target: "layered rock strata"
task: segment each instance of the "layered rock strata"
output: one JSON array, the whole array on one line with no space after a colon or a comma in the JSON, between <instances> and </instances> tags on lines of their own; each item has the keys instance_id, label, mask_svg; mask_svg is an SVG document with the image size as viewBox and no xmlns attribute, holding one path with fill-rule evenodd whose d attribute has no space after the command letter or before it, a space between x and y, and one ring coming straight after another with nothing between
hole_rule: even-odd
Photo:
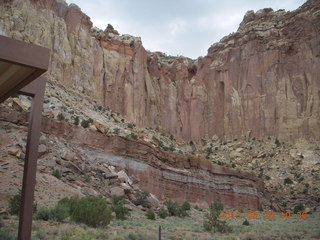
<instances>
[{"instance_id":1,"label":"layered rock strata","mask_svg":"<svg viewBox=\"0 0 320 240\"><path fill-rule=\"evenodd\" d=\"M169 199L173 199L180 202L187 200L200 206L208 206L212 201L216 200L224 202L228 207L236 207L258 209L267 202L264 195L262 181L252 174L229 169L225 167L214 165L202 158L189 155L189 156L167 152L155 148L144 142L117 136L109 136L93 131L51 119L44 118L42 126L44 133L61 139L77 146L78 155L85 161L92 162L105 162L109 164L125 170L133 178L140 188L149 191L155 195L161 200ZM20 125L26 125L27 121L27 115L3 108L1 108L0 115L1 122L9 122Z\"/></svg>"},{"instance_id":2,"label":"layered rock strata","mask_svg":"<svg viewBox=\"0 0 320 240\"><path fill-rule=\"evenodd\" d=\"M186 141L198 141L202 138L216 135L221 138L230 139L238 138L250 132L252 137L274 136L282 140L294 140L298 138L320 139L320 77L320 8L317 0L310 0L294 12L275 11L265 9L255 12L251 11L247 12L236 33L231 34L209 48L207 56L193 60L181 57L169 57L159 53L152 53L145 50L139 38L126 35L119 35L111 26L104 31L93 28L90 19L75 4L68 5L62 0L7 0L0 3L0 34L51 48L51 64L47 77L58 83L87 94L97 101L119 112L129 120L143 126L155 127Z\"/></svg>"}]
</instances>

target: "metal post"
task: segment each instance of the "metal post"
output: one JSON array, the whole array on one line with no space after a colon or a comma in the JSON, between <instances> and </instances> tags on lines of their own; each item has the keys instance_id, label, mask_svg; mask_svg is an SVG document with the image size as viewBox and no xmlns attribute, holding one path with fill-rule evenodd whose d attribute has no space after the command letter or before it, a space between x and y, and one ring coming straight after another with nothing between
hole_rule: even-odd
<instances>
[{"instance_id":1,"label":"metal post","mask_svg":"<svg viewBox=\"0 0 320 240\"><path fill-rule=\"evenodd\" d=\"M26 149L26 154L24 166L24 170L22 188L22 201L20 210L18 240L31 240L33 204L35 184L36 180L37 159L38 155L38 145L40 136L41 126L41 117L43 105L45 84L46 84L45 79L40 77L34 81L18 92L33 97L29 121L28 133Z\"/></svg>"},{"instance_id":2,"label":"metal post","mask_svg":"<svg viewBox=\"0 0 320 240\"><path fill-rule=\"evenodd\" d=\"M161 240L161 225L159 225L159 240Z\"/></svg>"}]
</instances>

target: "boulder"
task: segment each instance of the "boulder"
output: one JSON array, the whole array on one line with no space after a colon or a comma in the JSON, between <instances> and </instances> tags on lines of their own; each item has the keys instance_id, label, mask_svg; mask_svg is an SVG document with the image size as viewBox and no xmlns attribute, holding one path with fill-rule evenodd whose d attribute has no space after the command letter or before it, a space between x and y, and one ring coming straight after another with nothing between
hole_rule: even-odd
<instances>
[{"instance_id":1,"label":"boulder","mask_svg":"<svg viewBox=\"0 0 320 240\"><path fill-rule=\"evenodd\" d=\"M117 187L112 187L110 190L110 194L112 195L123 196L125 193L124 189L120 187L116 186Z\"/></svg>"}]
</instances>

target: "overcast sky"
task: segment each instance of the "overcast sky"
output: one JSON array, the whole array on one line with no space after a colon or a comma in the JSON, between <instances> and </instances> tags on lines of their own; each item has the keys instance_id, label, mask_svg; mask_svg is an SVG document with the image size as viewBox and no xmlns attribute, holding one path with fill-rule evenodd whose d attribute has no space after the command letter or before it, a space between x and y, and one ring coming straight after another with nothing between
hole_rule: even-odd
<instances>
[{"instance_id":1,"label":"overcast sky","mask_svg":"<svg viewBox=\"0 0 320 240\"><path fill-rule=\"evenodd\" d=\"M128 34L141 37L145 48L152 51L160 51L172 56L181 55L192 58L196 58L207 54L207 50L213 43L217 42L224 36L236 31L247 10L257 10L268 7L275 9L273 10L283 9L290 11L294 10L303 4L306 0L67 0L68 4L73 3L77 4L91 19L94 25L104 30L109 22L121 34Z\"/></svg>"}]
</instances>

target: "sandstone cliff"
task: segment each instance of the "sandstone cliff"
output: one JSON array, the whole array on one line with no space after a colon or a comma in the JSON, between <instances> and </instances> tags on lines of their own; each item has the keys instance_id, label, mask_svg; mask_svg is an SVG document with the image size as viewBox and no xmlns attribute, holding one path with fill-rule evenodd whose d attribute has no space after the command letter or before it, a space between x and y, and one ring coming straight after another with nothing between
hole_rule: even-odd
<instances>
[{"instance_id":1,"label":"sandstone cliff","mask_svg":"<svg viewBox=\"0 0 320 240\"><path fill-rule=\"evenodd\" d=\"M77 126L71 125L65 122L52 119L44 118L42 122L42 130L45 137L42 143L38 169L42 172L50 173L52 168L61 169L65 176L62 181L71 184L79 193L79 189L87 194L98 193L108 196L114 195L115 182L110 179L108 169L98 167L100 162L125 170L139 187L155 195L160 200L172 199L179 202L188 201L199 206L207 207L213 201L222 201L226 206L250 209L259 209L263 207L272 207L270 202L264 194L264 186L262 180L257 178L254 174L243 172L212 164L204 158L168 152L153 147L146 142L115 136L110 136ZM2 130L0 147L2 155L0 172L3 166L8 166L11 154L19 159L17 152L22 151L24 145L22 136L26 134L26 129L28 114L22 113L4 108L0 108L0 128ZM88 191L86 185L78 182L79 176L91 177L98 180L90 183L91 192ZM128 183L120 188L130 198L133 192ZM8 196L4 193L9 189L0 189L0 200ZM9 181L2 178L3 182ZM59 193L51 193L52 196ZM43 148L48 150L42 152Z\"/></svg>"},{"instance_id":2,"label":"sandstone cliff","mask_svg":"<svg viewBox=\"0 0 320 240\"><path fill-rule=\"evenodd\" d=\"M280 10L275 12L270 9L264 9L255 13L251 11L247 12L236 33L231 34L209 48L207 56L193 60L181 57L168 57L161 53L152 53L145 50L139 38L126 35L120 35L109 27L104 32L93 27L90 19L75 5L68 6L63 0L45 0L7 0L1 2L0 15L0 33L15 38L41 45L51 49L51 64L47 77L55 82L84 93L100 103L119 112L129 120L143 126L157 127L181 139L197 141L204 137L218 136L227 139L237 138L249 132L254 137L274 136L284 140L294 140L300 137L320 140L320 83L319 79L320 67L320 10L316 0L310 0L294 12L287 12Z\"/></svg>"}]
</instances>

